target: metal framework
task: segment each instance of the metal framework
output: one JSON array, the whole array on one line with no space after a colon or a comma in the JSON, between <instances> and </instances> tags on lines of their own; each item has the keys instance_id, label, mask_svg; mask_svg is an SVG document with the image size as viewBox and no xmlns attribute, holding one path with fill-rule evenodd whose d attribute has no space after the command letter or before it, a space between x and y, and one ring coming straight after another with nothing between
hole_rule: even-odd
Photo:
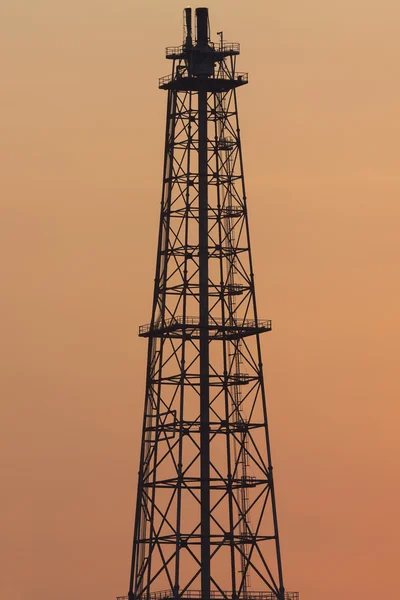
<instances>
[{"instance_id":1,"label":"metal framework","mask_svg":"<svg viewBox=\"0 0 400 600\"><path fill-rule=\"evenodd\" d=\"M185 34L183 46L167 48L166 57L172 61L172 75L162 78L158 87L168 91L163 182L153 305L150 324L139 328L139 335L148 339L148 350L145 403L129 595L129 600L198 599L253 600L297 600L298 594L284 591L260 343L261 334L271 330L271 321L258 319L254 285L236 93L237 88L247 83L247 74L235 71L239 45L224 42L221 32L219 45L209 42L208 9L196 9L196 40L192 37L191 9L185 9Z\"/></svg>"}]
</instances>

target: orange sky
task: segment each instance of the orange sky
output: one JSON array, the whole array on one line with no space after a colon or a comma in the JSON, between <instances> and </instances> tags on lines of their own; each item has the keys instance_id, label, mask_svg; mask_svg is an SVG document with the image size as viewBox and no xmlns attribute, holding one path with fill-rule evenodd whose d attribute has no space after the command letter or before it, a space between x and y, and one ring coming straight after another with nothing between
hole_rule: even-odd
<instances>
[{"instance_id":1,"label":"orange sky","mask_svg":"<svg viewBox=\"0 0 400 600\"><path fill-rule=\"evenodd\" d=\"M160 194L166 93L157 90L157 80L172 66L164 58L164 46L181 43L182 3L87 0L53 1L3 0L0 9L0 95L1 395L0 436L1 494L0 597L9 600L108 600L127 591L145 365L146 342L137 338L137 326L149 320ZM300 591L302 600L372 600L398 597L400 469L399 409L400 291L399 195L400 83L398 72L400 5L396 0L378 2L355 0L282 2L210 0L212 34L223 28L226 40L242 42L239 70L249 71L251 84L238 92L260 316L273 319L273 331L263 341L286 588Z\"/></svg>"}]
</instances>

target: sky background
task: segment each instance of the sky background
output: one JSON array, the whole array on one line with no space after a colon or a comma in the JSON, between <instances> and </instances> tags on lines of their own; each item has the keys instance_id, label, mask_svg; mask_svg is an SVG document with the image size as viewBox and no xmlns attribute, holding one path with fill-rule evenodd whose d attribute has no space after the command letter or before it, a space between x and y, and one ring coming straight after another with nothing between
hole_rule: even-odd
<instances>
[{"instance_id":1,"label":"sky background","mask_svg":"<svg viewBox=\"0 0 400 600\"><path fill-rule=\"evenodd\" d=\"M157 89L158 77L168 73L171 64L164 59L164 46L182 43L182 3L175 0L149 2L89 0L2 0L0 7L0 332L1 405L0 424L0 597L9 600L108 600L127 592L144 386L146 342L137 337L137 327L149 320L160 198L166 93ZM259 312L262 317L273 319L273 332L262 338L286 587L300 592L302 600L372 600L398 597L400 518L399 356L400 352L400 202L399 38L400 5L398 0L276 1L209 0L212 34L223 29L225 39L242 43L238 70L249 71L250 84L239 91L240 115Z\"/></svg>"}]
</instances>

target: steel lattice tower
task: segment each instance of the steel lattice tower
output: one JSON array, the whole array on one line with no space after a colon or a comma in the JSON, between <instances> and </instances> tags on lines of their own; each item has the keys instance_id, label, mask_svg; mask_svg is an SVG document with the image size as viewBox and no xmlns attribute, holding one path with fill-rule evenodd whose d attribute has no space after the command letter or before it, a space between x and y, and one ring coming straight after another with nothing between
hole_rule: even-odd
<instances>
[{"instance_id":1,"label":"steel lattice tower","mask_svg":"<svg viewBox=\"0 0 400 600\"><path fill-rule=\"evenodd\" d=\"M148 338L146 391L129 595L129 600L149 600L191 598L237 600L296 600L299 594L285 592L283 580L260 344L260 335L271 330L271 322L258 318L255 295L236 93L237 88L247 83L247 74L235 71L240 44L224 42L221 32L219 44L210 42L207 8L197 8L196 13L196 39L192 34L192 9L186 9L183 46L167 48L166 57L172 61L172 74L161 79L159 87L168 91L163 186L151 323L140 328L139 335Z\"/></svg>"}]
</instances>

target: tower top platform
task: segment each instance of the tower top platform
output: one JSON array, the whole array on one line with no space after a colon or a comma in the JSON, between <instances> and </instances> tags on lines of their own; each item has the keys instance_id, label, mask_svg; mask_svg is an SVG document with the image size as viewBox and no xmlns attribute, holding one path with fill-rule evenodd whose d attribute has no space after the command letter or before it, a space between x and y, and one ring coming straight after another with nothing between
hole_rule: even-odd
<instances>
[{"instance_id":1,"label":"tower top platform","mask_svg":"<svg viewBox=\"0 0 400 600\"><path fill-rule=\"evenodd\" d=\"M210 92L223 92L248 83L248 73L236 73L236 58L240 53L240 43L223 41L223 32L219 32L220 39L218 43L210 41L208 10L204 8L196 8L196 38L193 40L192 27L192 9L186 8L185 15L184 42L179 46L170 46L166 48L166 58L173 61L172 74L159 79L159 89L182 91L197 91L201 89L205 89Z\"/></svg>"}]
</instances>

